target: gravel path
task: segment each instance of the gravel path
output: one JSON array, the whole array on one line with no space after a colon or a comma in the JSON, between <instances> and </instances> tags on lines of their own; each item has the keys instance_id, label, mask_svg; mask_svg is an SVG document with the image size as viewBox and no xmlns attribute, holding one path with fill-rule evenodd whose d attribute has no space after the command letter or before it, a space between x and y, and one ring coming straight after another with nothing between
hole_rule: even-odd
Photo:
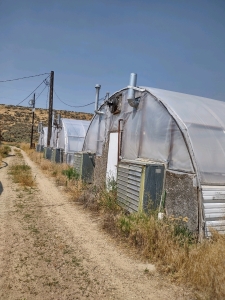
<instances>
[{"instance_id":1,"label":"gravel path","mask_svg":"<svg viewBox=\"0 0 225 300\"><path fill-rule=\"evenodd\" d=\"M78 205L70 202L67 197L60 189L56 187L53 181L45 176L37 166L23 153L25 162L31 167L37 183L37 188L24 190L17 185L13 183L7 172L7 166L0 169L0 299L26 300L35 299L45 300L56 299L147 299L194 299L188 292L168 282L159 275L153 265L140 262L127 255L125 250L121 249L106 233L101 230L99 223L89 212L85 211ZM17 157L11 156L3 160L9 165L16 161Z\"/></svg>"}]
</instances>

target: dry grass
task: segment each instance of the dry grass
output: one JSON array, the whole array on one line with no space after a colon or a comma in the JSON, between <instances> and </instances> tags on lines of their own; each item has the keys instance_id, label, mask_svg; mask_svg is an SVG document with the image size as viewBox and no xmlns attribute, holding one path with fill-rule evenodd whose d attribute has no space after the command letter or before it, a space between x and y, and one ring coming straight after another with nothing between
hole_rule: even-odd
<instances>
[{"instance_id":1,"label":"dry grass","mask_svg":"<svg viewBox=\"0 0 225 300\"><path fill-rule=\"evenodd\" d=\"M196 299L215 299L213 300L225 299L225 237L214 232L211 239L205 240L202 244L198 243L196 237L190 234L185 226L185 218L167 218L163 220L158 220L155 213L148 217L146 214L127 214L123 212L116 202L116 188L107 193L104 189L98 189L94 186L86 185L79 180L70 180L61 173L69 168L67 165L59 164L53 164L49 161L44 159L42 154L38 153L33 150L26 149L32 160L39 164L42 169L46 174L55 178L56 184L63 187L73 201L79 201L83 203L85 207L89 207L91 210L98 211L102 218L103 227L110 232L121 238L127 243L136 248L141 256L146 258L158 265L159 270L171 276L171 278L194 288Z\"/></svg>"},{"instance_id":2,"label":"dry grass","mask_svg":"<svg viewBox=\"0 0 225 300\"><path fill-rule=\"evenodd\" d=\"M9 153L11 150L10 146L6 145L0 145L0 154L1 158L3 158L7 157Z\"/></svg>"},{"instance_id":3,"label":"dry grass","mask_svg":"<svg viewBox=\"0 0 225 300\"><path fill-rule=\"evenodd\" d=\"M156 263L161 271L172 276L173 279L188 285L194 287L197 299L225 299L225 245L225 237L214 232L211 239L206 240L202 243L198 243L196 238L191 235L185 228L180 221L175 219L157 220L154 215L149 217L144 214L139 214L125 215L122 212L111 220L117 229L131 245L136 247L141 255Z\"/></svg>"},{"instance_id":4,"label":"dry grass","mask_svg":"<svg viewBox=\"0 0 225 300\"><path fill-rule=\"evenodd\" d=\"M186 227L186 218L167 218L163 220L158 220L156 212L149 216L143 213L135 214L128 214L123 212L116 202L116 191L114 190L107 192L103 190L97 191L95 187L89 187L89 190L85 189L79 199L83 202L85 206L91 209L102 213L102 224L104 229L118 237L137 249L138 254L156 264L161 272L168 275L174 280L193 288L197 299L225 299L225 237L214 232L211 239L207 239L202 243L198 243L197 238L188 231Z\"/></svg>"},{"instance_id":5,"label":"dry grass","mask_svg":"<svg viewBox=\"0 0 225 300\"><path fill-rule=\"evenodd\" d=\"M35 180L36 179L32 177L31 169L30 166L29 166L24 163L16 163L9 168L9 174L12 175L13 181L16 183L18 183L24 187L33 187L36 185Z\"/></svg>"}]
</instances>

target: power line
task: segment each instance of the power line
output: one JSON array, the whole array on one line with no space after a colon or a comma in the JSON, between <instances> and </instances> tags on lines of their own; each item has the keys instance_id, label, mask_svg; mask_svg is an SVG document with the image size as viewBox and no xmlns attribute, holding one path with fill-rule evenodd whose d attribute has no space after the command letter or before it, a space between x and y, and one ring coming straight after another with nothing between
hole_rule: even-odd
<instances>
[{"instance_id":1,"label":"power line","mask_svg":"<svg viewBox=\"0 0 225 300\"><path fill-rule=\"evenodd\" d=\"M47 86L46 84L43 90L42 90L38 96L37 98L36 96L36 100L40 97L44 90L45 90Z\"/></svg>"},{"instance_id":2,"label":"power line","mask_svg":"<svg viewBox=\"0 0 225 300\"><path fill-rule=\"evenodd\" d=\"M44 74L40 74L24 77L14 79L2 80L1 79L0 83L14 81L25 79L29 78L36 77L48 74L50 73L42 73Z\"/></svg>"},{"instance_id":3,"label":"power line","mask_svg":"<svg viewBox=\"0 0 225 300\"><path fill-rule=\"evenodd\" d=\"M49 95L49 90L48 88L47 93L46 106L46 111L48 109L48 105Z\"/></svg>"},{"instance_id":4,"label":"power line","mask_svg":"<svg viewBox=\"0 0 225 300\"><path fill-rule=\"evenodd\" d=\"M45 84L45 80L51 75L47 76L48 77L44 79L31 93L24 99L15 106L18 106L19 105L30 97L44 82Z\"/></svg>"},{"instance_id":5,"label":"power line","mask_svg":"<svg viewBox=\"0 0 225 300\"><path fill-rule=\"evenodd\" d=\"M66 103L62 100L61 100L57 94L56 93L54 89L54 93L59 100L64 104L71 107L85 107L90 105L94 103L95 103L95 101L85 105L76 106L70 105Z\"/></svg>"}]
</instances>

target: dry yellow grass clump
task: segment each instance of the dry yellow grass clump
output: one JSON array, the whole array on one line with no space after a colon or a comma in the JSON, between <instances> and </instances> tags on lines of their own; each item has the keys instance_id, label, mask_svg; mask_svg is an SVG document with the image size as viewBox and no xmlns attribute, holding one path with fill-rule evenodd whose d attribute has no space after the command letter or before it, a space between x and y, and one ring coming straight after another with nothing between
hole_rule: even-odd
<instances>
[{"instance_id":1,"label":"dry yellow grass clump","mask_svg":"<svg viewBox=\"0 0 225 300\"><path fill-rule=\"evenodd\" d=\"M66 164L64 163L60 164L54 163L48 160L43 158L43 153L36 152L34 149L30 149L30 148L29 144L21 143L21 147L29 156L34 162L38 164L45 174L51 177L55 178L56 185L59 186L63 187L63 190L70 196L71 200L76 200L81 194L84 188L84 183L80 180L75 179L73 176L66 176L67 172L71 170L72 168Z\"/></svg>"},{"instance_id":2,"label":"dry yellow grass clump","mask_svg":"<svg viewBox=\"0 0 225 300\"><path fill-rule=\"evenodd\" d=\"M28 164L23 163L19 162L21 163L17 163L11 166L9 170L9 174L12 175L14 183L19 183L19 184L25 187L33 187L36 185L35 180L32 175L30 166L26 165Z\"/></svg>"}]
</instances>

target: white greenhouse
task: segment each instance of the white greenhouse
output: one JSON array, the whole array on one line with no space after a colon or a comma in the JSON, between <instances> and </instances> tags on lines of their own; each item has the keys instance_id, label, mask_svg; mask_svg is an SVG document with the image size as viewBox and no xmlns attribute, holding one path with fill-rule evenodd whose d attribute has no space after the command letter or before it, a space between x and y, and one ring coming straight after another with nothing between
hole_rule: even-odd
<instances>
[{"instance_id":1,"label":"white greenhouse","mask_svg":"<svg viewBox=\"0 0 225 300\"><path fill-rule=\"evenodd\" d=\"M189 229L200 234L210 235L211 227L221 232L225 232L225 102L196 96L147 87L136 87L136 74L132 73L129 86L113 94L96 112L92 120L84 142L83 153L96 153L94 173L94 183L101 185L110 180L116 180L118 202L126 209L131 212L159 208L169 215L187 217Z\"/></svg>"},{"instance_id":2,"label":"white greenhouse","mask_svg":"<svg viewBox=\"0 0 225 300\"><path fill-rule=\"evenodd\" d=\"M74 153L82 150L85 136L89 125L91 121L84 120L68 119L64 118L60 118L57 122L55 120L52 130L52 134L50 143L50 147L46 148L46 153L51 150L51 154L48 158L55 162L64 162L69 164L73 164Z\"/></svg>"},{"instance_id":3,"label":"white greenhouse","mask_svg":"<svg viewBox=\"0 0 225 300\"><path fill-rule=\"evenodd\" d=\"M39 136L38 143L36 149L38 152L42 152L44 151L44 147L47 147L47 137L48 127L41 127L41 131L39 132Z\"/></svg>"}]
</instances>

